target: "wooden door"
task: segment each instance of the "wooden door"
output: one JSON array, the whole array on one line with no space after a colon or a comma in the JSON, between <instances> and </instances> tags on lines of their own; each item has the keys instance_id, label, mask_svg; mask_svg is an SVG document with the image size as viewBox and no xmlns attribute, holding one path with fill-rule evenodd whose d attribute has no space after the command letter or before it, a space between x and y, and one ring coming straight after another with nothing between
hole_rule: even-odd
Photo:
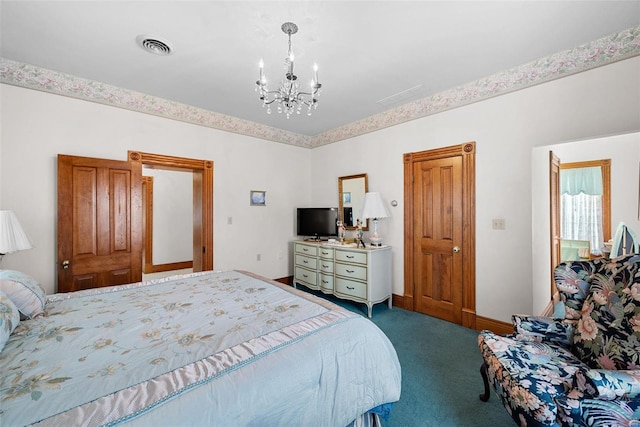
<instances>
[{"instance_id":1,"label":"wooden door","mask_svg":"<svg viewBox=\"0 0 640 427\"><path fill-rule=\"evenodd\" d=\"M550 190L550 230L551 234L550 238L551 246L551 266L550 289L550 299L556 294L555 281L553 276L555 267L560 263L561 254L560 253L561 240L560 221L560 159L551 151L549 152Z\"/></svg>"},{"instance_id":2,"label":"wooden door","mask_svg":"<svg viewBox=\"0 0 640 427\"><path fill-rule=\"evenodd\" d=\"M461 158L449 158L423 161L414 163L414 211L413 215L414 225L414 251L417 255L414 261L415 301L417 311L457 323L461 322L462 294L462 256L461 252L462 238Z\"/></svg>"},{"instance_id":3,"label":"wooden door","mask_svg":"<svg viewBox=\"0 0 640 427\"><path fill-rule=\"evenodd\" d=\"M405 155L405 197L407 201L405 209L405 298L414 310L469 327L475 327L475 282L474 205L473 156L475 148L474 142L457 146Z\"/></svg>"},{"instance_id":4,"label":"wooden door","mask_svg":"<svg viewBox=\"0 0 640 427\"><path fill-rule=\"evenodd\" d=\"M63 155L58 155L58 293L141 281L142 271L142 213L141 164L139 154L129 152L129 161L121 161Z\"/></svg>"}]
</instances>

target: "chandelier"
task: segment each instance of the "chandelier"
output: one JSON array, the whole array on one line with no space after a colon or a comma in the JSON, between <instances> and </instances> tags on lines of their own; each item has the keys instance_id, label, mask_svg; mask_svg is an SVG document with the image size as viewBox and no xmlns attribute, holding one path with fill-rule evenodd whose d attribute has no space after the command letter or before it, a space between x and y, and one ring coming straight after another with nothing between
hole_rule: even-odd
<instances>
[{"instance_id":1,"label":"chandelier","mask_svg":"<svg viewBox=\"0 0 640 427\"><path fill-rule=\"evenodd\" d=\"M293 113L300 114L303 107L307 107L307 115L312 115L312 109L317 109L318 97L322 86L318 81L318 69L317 64L314 64L314 77L310 85L310 92L304 92L300 90L300 85L297 81L297 77L294 73L294 56L291 45L291 36L297 33L298 29L297 25L291 22L286 22L281 26L281 30L288 35L288 54L284 62L286 72L285 76L280 82L277 90L269 90L266 77L264 74L264 62L261 60L259 65L260 69L259 80L256 81L256 86L255 90L259 93L259 98L262 102L263 109L266 107L267 114L271 114L271 104L276 102L278 113L285 113L288 119Z\"/></svg>"}]
</instances>

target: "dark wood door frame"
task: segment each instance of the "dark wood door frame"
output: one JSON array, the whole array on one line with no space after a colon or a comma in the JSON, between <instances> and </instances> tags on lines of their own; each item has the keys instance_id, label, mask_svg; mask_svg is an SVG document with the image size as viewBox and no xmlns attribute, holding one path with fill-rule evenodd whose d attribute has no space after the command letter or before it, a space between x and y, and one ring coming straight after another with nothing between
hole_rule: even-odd
<instances>
[{"instance_id":1,"label":"dark wood door frame","mask_svg":"<svg viewBox=\"0 0 640 427\"><path fill-rule=\"evenodd\" d=\"M475 295L475 142L469 142L463 144L420 152L404 154L404 224L405 228L404 239L404 308L410 311L414 311L415 303L414 298L415 286L413 282L414 261L413 244L413 209L414 205L413 194L413 163L428 160L432 160L454 156L462 156L463 182L463 234L462 253L464 254L462 275L463 279L462 326L474 329L476 328Z\"/></svg>"},{"instance_id":2,"label":"dark wood door frame","mask_svg":"<svg viewBox=\"0 0 640 427\"><path fill-rule=\"evenodd\" d=\"M202 160L139 152L129 151L129 156L138 155L142 165L168 170L189 171L193 173L193 196L194 200L193 213L193 271L200 271L213 270L213 190L213 162L208 160Z\"/></svg>"},{"instance_id":3,"label":"dark wood door frame","mask_svg":"<svg viewBox=\"0 0 640 427\"><path fill-rule=\"evenodd\" d=\"M554 272L555 266L559 264L560 260L560 170L560 159L551 151L549 151L550 209L550 241L551 245L550 292L550 305L545 311L553 310L552 304L554 296L556 292L554 276Z\"/></svg>"}]
</instances>

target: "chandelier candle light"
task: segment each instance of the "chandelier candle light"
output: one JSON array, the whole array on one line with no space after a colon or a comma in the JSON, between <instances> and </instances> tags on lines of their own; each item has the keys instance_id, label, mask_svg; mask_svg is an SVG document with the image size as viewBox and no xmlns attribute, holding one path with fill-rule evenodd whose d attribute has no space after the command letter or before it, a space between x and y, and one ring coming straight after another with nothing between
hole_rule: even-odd
<instances>
[{"instance_id":1,"label":"chandelier candle light","mask_svg":"<svg viewBox=\"0 0 640 427\"><path fill-rule=\"evenodd\" d=\"M278 113L284 112L288 119L294 111L299 114L304 105L307 107L307 115L312 115L312 109L317 109L318 97L322 86L318 81L318 66L314 63L314 77L311 83L311 92L304 92L300 91L300 86L294 73L294 56L291 45L291 35L297 33L298 29L297 25L291 22L286 22L281 26L281 30L288 35L288 54L285 60L285 78L281 81L277 90L268 90L267 81L264 71L264 62L261 60L259 65L260 69L259 80L256 81L256 91L259 92L259 98L267 109L267 113L271 114L270 104L277 102L277 107Z\"/></svg>"}]
</instances>

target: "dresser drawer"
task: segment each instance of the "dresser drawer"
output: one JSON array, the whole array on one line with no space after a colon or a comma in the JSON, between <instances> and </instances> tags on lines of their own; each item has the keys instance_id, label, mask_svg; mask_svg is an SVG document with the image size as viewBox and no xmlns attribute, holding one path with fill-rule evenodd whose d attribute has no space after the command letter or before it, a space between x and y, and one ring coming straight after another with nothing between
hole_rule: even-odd
<instances>
[{"instance_id":1,"label":"dresser drawer","mask_svg":"<svg viewBox=\"0 0 640 427\"><path fill-rule=\"evenodd\" d=\"M296 266L300 266L314 270L318 269L317 268L317 259L302 255L298 254L296 254L295 259L295 264Z\"/></svg>"},{"instance_id":2,"label":"dresser drawer","mask_svg":"<svg viewBox=\"0 0 640 427\"><path fill-rule=\"evenodd\" d=\"M318 247L301 244L295 244L295 252L313 257L317 257L317 253Z\"/></svg>"},{"instance_id":3,"label":"dresser drawer","mask_svg":"<svg viewBox=\"0 0 640 427\"><path fill-rule=\"evenodd\" d=\"M295 276L294 280L296 281L311 286L309 287L317 288L318 284L317 283L317 273L298 266L295 266Z\"/></svg>"},{"instance_id":4,"label":"dresser drawer","mask_svg":"<svg viewBox=\"0 0 640 427\"><path fill-rule=\"evenodd\" d=\"M324 273L333 274L334 270L334 262L322 258L318 260L319 266L319 270Z\"/></svg>"},{"instance_id":5,"label":"dresser drawer","mask_svg":"<svg viewBox=\"0 0 640 427\"><path fill-rule=\"evenodd\" d=\"M321 289L325 292L332 293L334 289L334 279L333 275L327 275L320 273L319 276L319 285Z\"/></svg>"},{"instance_id":6,"label":"dresser drawer","mask_svg":"<svg viewBox=\"0 0 640 427\"><path fill-rule=\"evenodd\" d=\"M367 291L366 284L357 282L355 282L336 277L335 280L335 291L342 294L355 297L357 298L366 299L367 295Z\"/></svg>"},{"instance_id":7,"label":"dresser drawer","mask_svg":"<svg viewBox=\"0 0 640 427\"><path fill-rule=\"evenodd\" d=\"M335 261L341 261L353 263L366 264L367 262L367 254L362 252L355 252L340 250L335 250Z\"/></svg>"},{"instance_id":8,"label":"dresser drawer","mask_svg":"<svg viewBox=\"0 0 640 427\"><path fill-rule=\"evenodd\" d=\"M333 259L334 255L334 249L332 248L328 248L323 247L319 248L319 255L321 258L332 259Z\"/></svg>"},{"instance_id":9,"label":"dresser drawer","mask_svg":"<svg viewBox=\"0 0 640 427\"><path fill-rule=\"evenodd\" d=\"M350 264L336 263L335 266L335 271L336 275L343 276L352 279L366 281L367 279L367 270L366 266L362 266Z\"/></svg>"}]
</instances>

